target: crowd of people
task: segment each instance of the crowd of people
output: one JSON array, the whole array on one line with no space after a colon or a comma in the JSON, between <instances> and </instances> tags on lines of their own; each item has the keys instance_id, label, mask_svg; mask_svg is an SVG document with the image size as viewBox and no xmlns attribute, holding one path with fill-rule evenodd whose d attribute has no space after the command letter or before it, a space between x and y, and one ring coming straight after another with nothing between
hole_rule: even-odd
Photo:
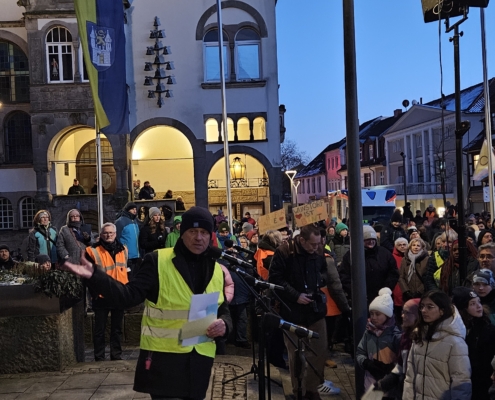
<instances>
[{"instance_id":1,"label":"crowd of people","mask_svg":"<svg viewBox=\"0 0 495 400\"><path fill-rule=\"evenodd\" d=\"M93 238L78 209L69 210L65 225L59 230L52 226L50 213L42 209L36 214L28 242L28 259L33 261L43 256L48 265L58 265L82 277L90 294L88 304L96 315L93 335L95 361L105 359L105 328L107 317L111 313L110 358L117 361L121 356L122 319L126 309L144 303L140 357L136 369L135 390L150 393L153 399L168 397L201 398L206 390L214 356L225 351L225 342L247 349L254 345L256 319L248 317L260 312L255 306L252 292L239 274L229 270L230 264L209 249L215 247L246 262L240 269L250 275L283 287L283 291L256 290L266 296L274 312L287 321L319 333L319 340L305 339L312 350L305 353L309 366L301 382L297 367L297 334L276 329L269 333L268 360L275 366L289 369L294 395L301 389L305 399L318 399L322 396L338 394L340 389L324 378L324 368L337 366L326 355L334 343L344 341L359 367L365 371L364 388L383 392L383 399L495 399L495 390L491 380L495 364L495 234L486 215L467 217L467 257L465 266L460 266L458 237L448 219L441 219L431 205L422 215L406 218L398 208L386 226L367 224L357 229L363 229L367 299L369 318L355 355L349 339L351 335L352 280L349 233L352 228L346 220L338 222L336 218L303 227L293 232L286 226L277 230L259 231L256 220L248 213L231 228L222 210L213 215L206 209L194 206L180 216L176 214L170 227L166 227L162 209L150 207L143 223L138 223L136 203L128 202L113 223L104 224L97 238ZM219 292L216 319L210 321L203 338L196 345L180 346L180 327L186 322L192 294ZM8 246L0 245L0 268L12 268Z\"/></svg>"}]
</instances>

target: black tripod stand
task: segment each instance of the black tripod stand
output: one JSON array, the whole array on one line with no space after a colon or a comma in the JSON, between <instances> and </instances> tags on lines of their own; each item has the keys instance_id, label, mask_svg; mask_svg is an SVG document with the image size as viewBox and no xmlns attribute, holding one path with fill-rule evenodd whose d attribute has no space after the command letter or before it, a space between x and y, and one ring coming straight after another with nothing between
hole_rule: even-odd
<instances>
[{"instance_id":1,"label":"black tripod stand","mask_svg":"<svg viewBox=\"0 0 495 400\"><path fill-rule=\"evenodd\" d=\"M270 378L270 368L269 363L266 363L266 376L265 373L265 369L266 347L265 343L267 335L264 328L264 317L265 313L270 311L269 298L260 296L247 282L244 276L246 273L242 270L236 267L230 266L229 269L237 274L238 277L241 278L242 283L248 288L262 310L261 320L258 326L258 362L256 365L256 354L253 340L252 352L253 362L250 371L236 377L222 382L223 385L245 376L252 374L254 374L254 379L259 378L258 384L259 400L266 400L266 391L268 388L268 399L271 399L271 390L270 381L282 387L281 383L275 381ZM254 335L256 323L256 314L254 304L254 302L251 302L251 335L254 339ZM269 285L265 282L256 280L249 276L254 285ZM265 379L269 381L267 387Z\"/></svg>"}]
</instances>

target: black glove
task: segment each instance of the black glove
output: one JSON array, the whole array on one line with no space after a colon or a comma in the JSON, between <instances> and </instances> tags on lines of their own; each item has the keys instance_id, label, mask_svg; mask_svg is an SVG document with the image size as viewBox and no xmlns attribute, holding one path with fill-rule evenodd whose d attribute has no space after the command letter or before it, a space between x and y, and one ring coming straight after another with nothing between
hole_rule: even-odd
<instances>
[{"instance_id":1,"label":"black glove","mask_svg":"<svg viewBox=\"0 0 495 400\"><path fill-rule=\"evenodd\" d=\"M366 359L363 363L363 365L364 369L368 371L373 377L374 379L379 380L383 378L386 374L387 372L382 369L382 365L386 365L376 360L374 360Z\"/></svg>"},{"instance_id":2,"label":"black glove","mask_svg":"<svg viewBox=\"0 0 495 400\"><path fill-rule=\"evenodd\" d=\"M390 373L387 375L382 379L375 383L375 390L381 390L385 392L387 392L395 388L399 385L400 381L400 377L398 374Z\"/></svg>"}]
</instances>

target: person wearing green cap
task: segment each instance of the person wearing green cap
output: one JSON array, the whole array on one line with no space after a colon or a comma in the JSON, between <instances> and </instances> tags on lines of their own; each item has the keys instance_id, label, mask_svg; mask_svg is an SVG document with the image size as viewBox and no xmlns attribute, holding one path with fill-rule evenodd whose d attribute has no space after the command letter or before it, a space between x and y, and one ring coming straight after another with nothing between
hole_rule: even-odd
<instances>
[{"instance_id":1,"label":"person wearing green cap","mask_svg":"<svg viewBox=\"0 0 495 400\"><path fill-rule=\"evenodd\" d=\"M350 243L348 233L348 226L341 222L336 225L335 230L335 235L333 241L334 246L331 250L335 252L336 257L335 258L335 262L338 266L342 261L343 257L350 249Z\"/></svg>"},{"instance_id":2,"label":"person wearing green cap","mask_svg":"<svg viewBox=\"0 0 495 400\"><path fill-rule=\"evenodd\" d=\"M175 216L173 224L173 228L166 238L165 247L166 248L174 247L178 240L180 236L180 228L182 220L182 216Z\"/></svg>"}]
</instances>

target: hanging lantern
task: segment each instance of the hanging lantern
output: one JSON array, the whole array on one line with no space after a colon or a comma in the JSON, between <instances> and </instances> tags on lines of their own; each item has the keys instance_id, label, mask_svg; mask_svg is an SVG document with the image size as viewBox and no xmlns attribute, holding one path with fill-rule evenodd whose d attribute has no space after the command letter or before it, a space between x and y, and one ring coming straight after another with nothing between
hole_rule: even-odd
<instances>
[{"instance_id":1,"label":"hanging lantern","mask_svg":"<svg viewBox=\"0 0 495 400\"><path fill-rule=\"evenodd\" d=\"M246 167L239 157L235 157L233 161L230 166L230 169L231 179L236 181L245 179L245 173Z\"/></svg>"}]
</instances>

